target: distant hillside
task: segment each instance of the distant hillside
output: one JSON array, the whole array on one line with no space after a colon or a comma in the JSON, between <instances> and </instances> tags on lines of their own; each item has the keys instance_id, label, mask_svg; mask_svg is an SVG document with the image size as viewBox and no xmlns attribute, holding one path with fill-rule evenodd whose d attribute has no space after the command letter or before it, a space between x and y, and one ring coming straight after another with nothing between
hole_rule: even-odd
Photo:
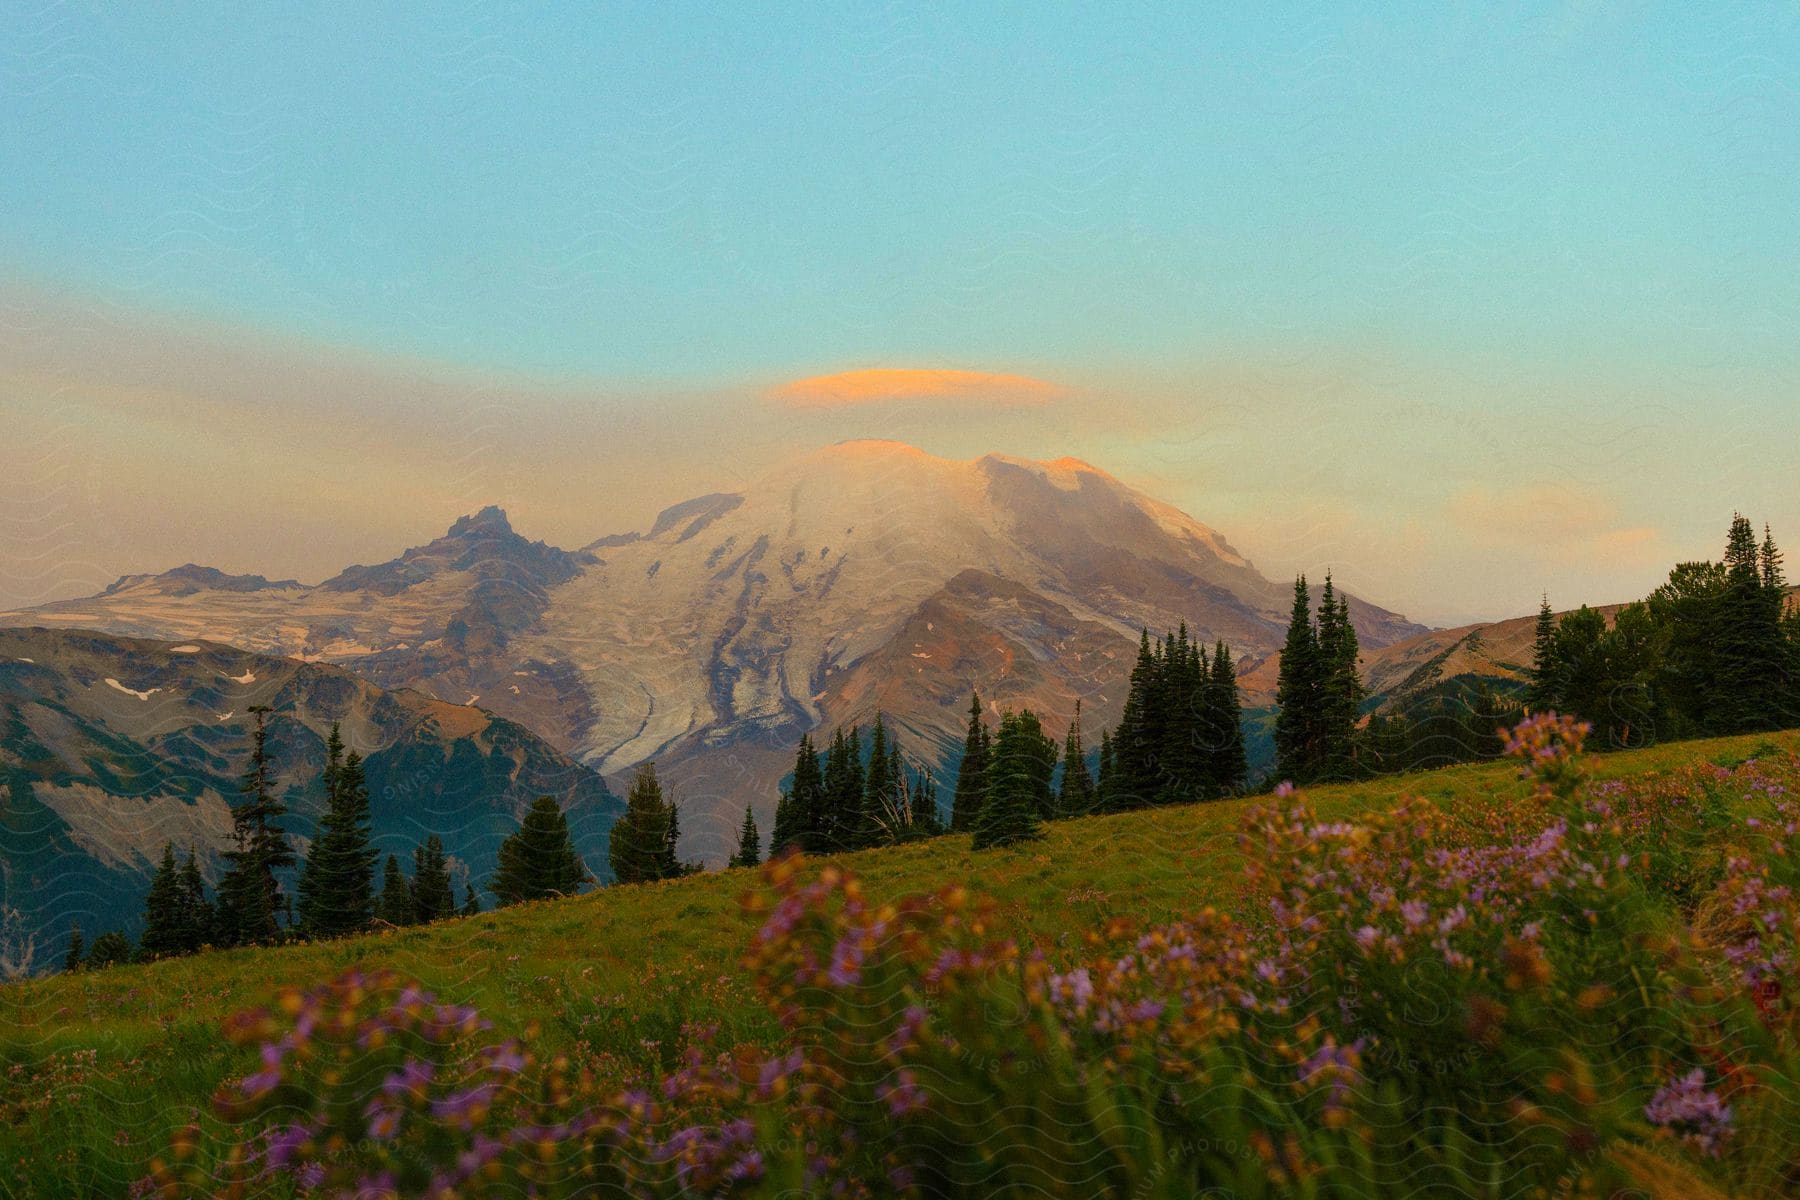
<instances>
[{"instance_id":1,"label":"distant hillside","mask_svg":"<svg viewBox=\"0 0 1800 1200\"><path fill-rule=\"evenodd\" d=\"M512 721L405 690L385 690L336 667L302 663L210 643L153 641L79 631L0 629L0 855L8 901L27 912L57 943L76 919L88 933L136 925L149 873L166 840L201 851L211 877L231 829L230 811L248 755L251 705L270 705L269 729L278 787L290 806L289 831L307 836L322 800L317 782L329 726L339 721L347 746L366 756L375 837L381 850L406 855L427 833L439 833L458 865L458 888L471 873L478 885L490 871L499 840L516 827L516 816L536 795L552 794L565 804L592 870L604 872L606 831L622 806L596 775Z\"/></svg>"},{"instance_id":2,"label":"distant hillside","mask_svg":"<svg viewBox=\"0 0 1800 1200\"><path fill-rule=\"evenodd\" d=\"M1360 662L1370 704L1379 710L1391 710L1435 690L1460 687L1466 691L1483 684L1505 691L1524 686L1533 660L1537 614L1426 632L1383 646L1364 646ZM1248 702L1272 703L1279 671L1279 653L1263 661L1241 682ZM1610 625L1625 603L1595 606ZM1789 589L1789 609L1800 604L1800 586ZM1567 611L1556 614L1559 620Z\"/></svg>"}]
</instances>

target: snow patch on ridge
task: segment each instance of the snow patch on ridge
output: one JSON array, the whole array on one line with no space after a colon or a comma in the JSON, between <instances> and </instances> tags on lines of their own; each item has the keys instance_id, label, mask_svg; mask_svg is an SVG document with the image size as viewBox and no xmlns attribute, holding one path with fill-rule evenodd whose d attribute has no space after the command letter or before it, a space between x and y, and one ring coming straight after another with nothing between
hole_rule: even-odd
<instances>
[{"instance_id":1,"label":"snow patch on ridge","mask_svg":"<svg viewBox=\"0 0 1800 1200\"><path fill-rule=\"evenodd\" d=\"M104 681L109 686L122 693L133 696L141 701L147 701L154 694L164 689L158 688L153 688L143 691L136 690L126 686L116 679L111 677L106 677Z\"/></svg>"}]
</instances>

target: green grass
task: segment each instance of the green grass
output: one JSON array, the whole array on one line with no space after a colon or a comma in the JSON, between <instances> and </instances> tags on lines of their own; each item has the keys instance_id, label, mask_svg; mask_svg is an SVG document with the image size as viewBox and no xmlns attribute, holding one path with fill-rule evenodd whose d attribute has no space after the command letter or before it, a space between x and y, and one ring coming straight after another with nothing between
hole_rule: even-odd
<instances>
[{"instance_id":1,"label":"green grass","mask_svg":"<svg viewBox=\"0 0 1800 1200\"><path fill-rule=\"evenodd\" d=\"M333 943L213 953L161 963L47 978L0 990L0 1196L120 1195L177 1128L204 1110L215 1086L245 1070L245 1059L218 1038L219 1022L232 1011L264 1001L280 984L313 982L352 964L384 965L420 979L444 997L473 1003L508 1032L535 1030L539 1044L626 1066L669 1060L685 1021L717 1022L728 1040L769 1040L775 1033L737 962L755 924L738 903L758 877L742 871L626 888ZM887 898L961 882L998 901L1000 923L1023 938L1068 939L1114 915L1151 922L1211 905L1235 911L1248 908L1236 835L1254 798L1057 823L1041 841L1011 850L973 854L965 836L841 857L875 897ZM1314 790L1308 796L1328 818L1383 807L1405 794L1458 803L1505 804L1525 794L1512 764L1494 762ZM1594 758L1590 768L1600 778L1655 773L1702 761L1735 763L1765 747L1800 748L1800 733L1685 743Z\"/></svg>"}]
</instances>

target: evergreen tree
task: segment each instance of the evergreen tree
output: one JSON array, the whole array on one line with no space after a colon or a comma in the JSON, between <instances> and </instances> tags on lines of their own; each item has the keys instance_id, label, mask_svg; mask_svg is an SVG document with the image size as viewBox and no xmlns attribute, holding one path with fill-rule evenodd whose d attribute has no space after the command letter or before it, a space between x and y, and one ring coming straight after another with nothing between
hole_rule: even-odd
<instances>
[{"instance_id":1,"label":"evergreen tree","mask_svg":"<svg viewBox=\"0 0 1800 1200\"><path fill-rule=\"evenodd\" d=\"M391 854L387 858L384 871L383 884L378 906L378 918L391 926L408 926L417 922L411 886L401 870L397 857Z\"/></svg>"},{"instance_id":2,"label":"evergreen tree","mask_svg":"<svg viewBox=\"0 0 1800 1200\"><path fill-rule=\"evenodd\" d=\"M293 864L296 859L286 836L277 823L286 808L273 793L267 742L267 706L255 705L249 710L255 718L251 759L240 789L245 799L233 808L234 843L223 855L230 865L218 888L219 932L223 945L235 945L274 942L280 935L278 916L286 906L276 872Z\"/></svg>"},{"instance_id":3,"label":"evergreen tree","mask_svg":"<svg viewBox=\"0 0 1800 1200\"><path fill-rule=\"evenodd\" d=\"M615 882L623 884L652 881L665 877L665 858L668 847L670 809L664 798L653 762L647 762L640 767L628 794L626 811L613 826L610 834L609 861ZM502 903L513 903L511 899L502 898Z\"/></svg>"},{"instance_id":4,"label":"evergreen tree","mask_svg":"<svg viewBox=\"0 0 1800 1200\"><path fill-rule=\"evenodd\" d=\"M888 734L883 716L878 711L871 734L870 752L864 775L862 795L847 823L849 849L862 849L875 846L892 839L896 823L896 807L892 791L898 757L890 751Z\"/></svg>"},{"instance_id":5,"label":"evergreen tree","mask_svg":"<svg viewBox=\"0 0 1800 1200\"><path fill-rule=\"evenodd\" d=\"M978 693L972 693L968 726L952 802L952 830L958 832L973 832L986 789L990 742Z\"/></svg>"},{"instance_id":6,"label":"evergreen tree","mask_svg":"<svg viewBox=\"0 0 1800 1200\"><path fill-rule=\"evenodd\" d=\"M756 867L761 863L760 840L751 805L746 805L744 818L740 831L740 839L737 851L730 861L731 867Z\"/></svg>"},{"instance_id":7,"label":"evergreen tree","mask_svg":"<svg viewBox=\"0 0 1800 1200\"><path fill-rule=\"evenodd\" d=\"M1059 815L1066 817L1086 815L1094 810L1094 784L1087 767L1081 727L1081 701L1077 698L1073 717L1064 741L1061 779L1057 806Z\"/></svg>"},{"instance_id":8,"label":"evergreen tree","mask_svg":"<svg viewBox=\"0 0 1800 1200\"><path fill-rule=\"evenodd\" d=\"M921 768L918 772L911 794L910 803L911 818L910 825L913 836L932 837L944 832L941 817L938 810L936 785L928 771Z\"/></svg>"},{"instance_id":9,"label":"evergreen tree","mask_svg":"<svg viewBox=\"0 0 1800 1200\"><path fill-rule=\"evenodd\" d=\"M188 948L184 934L183 887L172 844L166 841L163 854L146 896L144 928L140 941L140 952L147 960L184 953Z\"/></svg>"},{"instance_id":10,"label":"evergreen tree","mask_svg":"<svg viewBox=\"0 0 1800 1200\"><path fill-rule=\"evenodd\" d=\"M592 878L575 851L565 815L553 797L541 796L530 806L518 830L506 839L500 848L494 881L489 888L501 905L576 894ZM649 771L649 780L654 785L654 770Z\"/></svg>"},{"instance_id":11,"label":"evergreen tree","mask_svg":"<svg viewBox=\"0 0 1800 1200\"><path fill-rule=\"evenodd\" d=\"M1758 546L1751 523L1740 514L1733 516L1724 562L1726 581L1714 625L1717 678L1711 713L1713 731L1727 733L1773 728L1784 706L1785 670L1788 664L1788 646L1781 622L1783 599L1781 592L1763 582L1778 577L1779 557L1770 538L1766 551Z\"/></svg>"},{"instance_id":12,"label":"evergreen tree","mask_svg":"<svg viewBox=\"0 0 1800 1200\"><path fill-rule=\"evenodd\" d=\"M1207 685L1209 696L1207 708L1210 718L1209 745L1212 752L1212 763L1209 775L1213 795L1230 795L1242 792L1248 784L1248 759L1243 730L1241 700L1230 649L1221 640L1215 643Z\"/></svg>"},{"instance_id":13,"label":"evergreen tree","mask_svg":"<svg viewBox=\"0 0 1800 1200\"><path fill-rule=\"evenodd\" d=\"M976 850L1012 844L1038 836L1040 816L1049 806L1051 781L1056 763L1056 744L1043 734L1038 720L1028 708L1017 714L1004 714L994 738L988 769L988 785L972 841Z\"/></svg>"},{"instance_id":14,"label":"evergreen tree","mask_svg":"<svg viewBox=\"0 0 1800 1200\"><path fill-rule=\"evenodd\" d=\"M314 840L300 875L298 912L302 929L312 937L336 937L367 929L375 911L374 869L378 856L370 841L368 791L361 757L352 750L346 759L338 725L334 722L327 743L327 758L323 776L325 804Z\"/></svg>"},{"instance_id":15,"label":"evergreen tree","mask_svg":"<svg viewBox=\"0 0 1800 1200\"><path fill-rule=\"evenodd\" d=\"M213 907L206 894L205 886L195 850L190 847L180 875L181 928L181 952L188 953L196 952L213 940L215 919Z\"/></svg>"},{"instance_id":16,"label":"evergreen tree","mask_svg":"<svg viewBox=\"0 0 1800 1200\"><path fill-rule=\"evenodd\" d=\"M1320 666L1318 712L1320 735L1319 766L1324 777L1340 780L1352 778L1356 774L1355 755L1356 730L1363 690L1357 668L1359 649L1346 598L1336 592L1330 572L1326 575L1317 630L1317 652Z\"/></svg>"},{"instance_id":17,"label":"evergreen tree","mask_svg":"<svg viewBox=\"0 0 1800 1200\"><path fill-rule=\"evenodd\" d=\"M1535 628L1533 658L1526 698L1527 708L1534 712L1547 712L1559 708L1561 691L1560 670L1555 658L1556 619L1546 595L1542 599Z\"/></svg>"},{"instance_id":18,"label":"evergreen tree","mask_svg":"<svg viewBox=\"0 0 1800 1200\"><path fill-rule=\"evenodd\" d=\"M132 955L132 947L130 941L122 932L109 931L96 938L84 964L89 968L96 969L130 961Z\"/></svg>"},{"instance_id":19,"label":"evergreen tree","mask_svg":"<svg viewBox=\"0 0 1800 1200\"><path fill-rule=\"evenodd\" d=\"M666 820L663 846L658 861L658 878L671 879L698 872L703 868L698 864L686 863L679 859L678 850L680 837L679 818L679 805L671 798L666 810Z\"/></svg>"},{"instance_id":20,"label":"evergreen tree","mask_svg":"<svg viewBox=\"0 0 1800 1200\"><path fill-rule=\"evenodd\" d=\"M827 851L826 834L827 796L818 752L809 734L803 734L797 754L791 790L791 800L793 833L779 841L782 849L797 844L806 853L821 853Z\"/></svg>"},{"instance_id":21,"label":"evergreen tree","mask_svg":"<svg viewBox=\"0 0 1800 1200\"><path fill-rule=\"evenodd\" d=\"M823 773L824 809L820 827L820 846L825 853L857 849L864 834L865 805L865 780L862 759L861 729L853 725L848 730L838 728L827 753Z\"/></svg>"},{"instance_id":22,"label":"evergreen tree","mask_svg":"<svg viewBox=\"0 0 1800 1200\"><path fill-rule=\"evenodd\" d=\"M78 921L74 926L71 934L69 946L64 959L63 968L65 972L72 972L80 969L83 964L85 949L85 943L81 926Z\"/></svg>"},{"instance_id":23,"label":"evergreen tree","mask_svg":"<svg viewBox=\"0 0 1800 1200\"><path fill-rule=\"evenodd\" d=\"M1296 579L1293 607L1279 665L1276 702L1279 707L1274 733L1276 755L1275 774L1280 779L1304 784L1314 778L1322 759L1320 751L1322 666L1317 631L1313 622L1310 595L1304 574Z\"/></svg>"},{"instance_id":24,"label":"evergreen tree","mask_svg":"<svg viewBox=\"0 0 1800 1200\"><path fill-rule=\"evenodd\" d=\"M480 901L472 884L466 884L464 901L459 914L464 917L479 915L482 910Z\"/></svg>"},{"instance_id":25,"label":"evergreen tree","mask_svg":"<svg viewBox=\"0 0 1800 1200\"><path fill-rule=\"evenodd\" d=\"M1113 796L1116 785L1115 753L1111 731L1103 728L1095 785L1095 810L1099 812L1115 811Z\"/></svg>"},{"instance_id":26,"label":"evergreen tree","mask_svg":"<svg viewBox=\"0 0 1800 1200\"><path fill-rule=\"evenodd\" d=\"M1109 793L1109 811L1121 811L1144 807L1155 802L1163 784L1160 760L1164 749L1163 736L1167 721L1163 720L1164 660L1158 648L1151 643L1147 630L1141 630L1138 658L1130 675L1127 696L1119 724L1113 735L1113 777Z\"/></svg>"},{"instance_id":27,"label":"evergreen tree","mask_svg":"<svg viewBox=\"0 0 1800 1200\"><path fill-rule=\"evenodd\" d=\"M415 847L412 889L415 918L422 923L430 923L456 914L456 905L446 857L442 842L438 835L428 835L425 842Z\"/></svg>"}]
</instances>

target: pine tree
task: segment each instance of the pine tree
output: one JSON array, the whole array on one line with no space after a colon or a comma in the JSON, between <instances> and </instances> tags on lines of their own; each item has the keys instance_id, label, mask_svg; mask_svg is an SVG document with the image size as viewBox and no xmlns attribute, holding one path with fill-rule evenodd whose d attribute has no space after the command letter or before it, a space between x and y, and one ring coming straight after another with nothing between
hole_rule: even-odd
<instances>
[{"instance_id":1,"label":"pine tree","mask_svg":"<svg viewBox=\"0 0 1800 1200\"><path fill-rule=\"evenodd\" d=\"M972 693L968 726L952 802L952 830L958 832L973 832L985 794L990 746L989 738L978 693Z\"/></svg>"},{"instance_id":2,"label":"pine tree","mask_svg":"<svg viewBox=\"0 0 1800 1200\"><path fill-rule=\"evenodd\" d=\"M397 857L391 854L387 858L384 871L383 884L378 906L378 918L392 927L407 926L416 923L416 917L411 886L401 870Z\"/></svg>"},{"instance_id":3,"label":"pine tree","mask_svg":"<svg viewBox=\"0 0 1800 1200\"><path fill-rule=\"evenodd\" d=\"M918 771L910 799L910 825L913 835L919 837L933 837L944 832L941 817L938 810L936 785L928 772L922 768Z\"/></svg>"},{"instance_id":4,"label":"pine tree","mask_svg":"<svg viewBox=\"0 0 1800 1200\"><path fill-rule=\"evenodd\" d=\"M1310 782L1320 766L1321 687L1322 675L1320 649L1305 575L1296 579L1292 613L1279 664L1276 702L1279 707L1274 733L1276 755L1275 774L1280 779L1299 783Z\"/></svg>"},{"instance_id":5,"label":"pine tree","mask_svg":"<svg viewBox=\"0 0 1800 1200\"><path fill-rule=\"evenodd\" d=\"M1040 722L1028 708L1017 714L1005 713L994 738L988 769L988 785L972 843L975 850L1017 843L1039 835L1040 814L1047 809L1056 758L1056 744L1042 734Z\"/></svg>"},{"instance_id":6,"label":"pine tree","mask_svg":"<svg viewBox=\"0 0 1800 1200\"><path fill-rule=\"evenodd\" d=\"M160 864L154 875L146 897L144 928L140 941L140 951L147 960L184 953L187 948L183 934L183 901L180 873L171 841L166 842Z\"/></svg>"},{"instance_id":7,"label":"pine tree","mask_svg":"<svg viewBox=\"0 0 1800 1200\"><path fill-rule=\"evenodd\" d=\"M122 932L109 931L96 938L85 960L85 966L91 969L96 969L127 962L132 958L132 947L130 941Z\"/></svg>"},{"instance_id":8,"label":"pine tree","mask_svg":"<svg viewBox=\"0 0 1800 1200\"><path fill-rule=\"evenodd\" d=\"M541 795L529 808L518 830L501 845L494 881L489 888L501 905L576 894L592 878L574 849L566 817L553 797ZM654 771L649 771L650 782L654 785Z\"/></svg>"},{"instance_id":9,"label":"pine tree","mask_svg":"<svg viewBox=\"0 0 1800 1200\"><path fill-rule=\"evenodd\" d=\"M415 918L421 923L430 923L456 914L456 904L443 843L437 834L428 836L425 842L415 847L412 889Z\"/></svg>"},{"instance_id":10,"label":"pine tree","mask_svg":"<svg viewBox=\"0 0 1800 1200\"><path fill-rule=\"evenodd\" d=\"M1115 811L1113 795L1116 784L1115 752L1111 730L1103 728L1095 785L1095 810L1099 812Z\"/></svg>"},{"instance_id":11,"label":"pine tree","mask_svg":"<svg viewBox=\"0 0 1800 1200\"><path fill-rule=\"evenodd\" d=\"M702 868L697 864L684 863L678 856L680 836L679 815L679 805L671 798L666 810L666 822L662 849L657 861L658 878L671 879L698 872Z\"/></svg>"},{"instance_id":12,"label":"pine tree","mask_svg":"<svg viewBox=\"0 0 1800 1200\"><path fill-rule=\"evenodd\" d=\"M1526 696L1526 705L1533 712L1549 712L1559 707L1561 690L1560 671L1555 658L1555 636L1557 623L1546 594L1542 598L1535 628L1533 659Z\"/></svg>"},{"instance_id":13,"label":"pine tree","mask_svg":"<svg viewBox=\"0 0 1800 1200\"><path fill-rule=\"evenodd\" d=\"M83 965L85 950L85 943L81 926L77 921L71 933L69 946L64 959L63 968L65 972L72 972L80 969Z\"/></svg>"},{"instance_id":14,"label":"pine tree","mask_svg":"<svg viewBox=\"0 0 1800 1200\"><path fill-rule=\"evenodd\" d=\"M733 867L756 867L761 863L760 840L756 826L752 806L746 805L737 852L731 859L729 865Z\"/></svg>"},{"instance_id":15,"label":"pine tree","mask_svg":"<svg viewBox=\"0 0 1800 1200\"><path fill-rule=\"evenodd\" d=\"M323 776L325 804L316 835L298 883L300 926L311 937L336 937L360 931L369 926L374 912L374 867L379 856L370 842L368 793L361 756L352 750L346 759L338 725L334 723L327 744L327 758Z\"/></svg>"},{"instance_id":16,"label":"pine tree","mask_svg":"<svg viewBox=\"0 0 1800 1200\"><path fill-rule=\"evenodd\" d=\"M838 852L857 848L862 834L865 811L865 786L860 728L853 725L847 730L839 727L827 752L823 773L824 802L819 839L822 852Z\"/></svg>"},{"instance_id":17,"label":"pine tree","mask_svg":"<svg viewBox=\"0 0 1800 1200\"><path fill-rule=\"evenodd\" d=\"M1356 774L1355 755L1356 729L1363 692L1358 669L1359 648L1346 599L1336 592L1331 575L1327 571L1318 623L1320 758L1319 765L1325 777L1342 781Z\"/></svg>"},{"instance_id":18,"label":"pine tree","mask_svg":"<svg viewBox=\"0 0 1800 1200\"><path fill-rule=\"evenodd\" d=\"M1087 767L1081 727L1081 700L1077 698L1074 714L1064 741L1060 786L1057 805L1059 815L1066 817L1086 815L1094 810L1094 784Z\"/></svg>"},{"instance_id":19,"label":"pine tree","mask_svg":"<svg viewBox=\"0 0 1800 1200\"><path fill-rule=\"evenodd\" d=\"M1720 734L1770 728L1778 724L1783 705L1784 678L1789 652L1781 621L1783 598L1779 590L1764 585L1765 576L1775 578L1779 569L1778 553L1769 539L1767 551L1758 546L1751 523L1740 514L1734 515L1725 554L1726 586L1719 605L1713 633L1716 650L1717 682L1713 699L1712 728Z\"/></svg>"},{"instance_id":20,"label":"pine tree","mask_svg":"<svg viewBox=\"0 0 1800 1200\"><path fill-rule=\"evenodd\" d=\"M190 847L180 875L181 926L182 948L184 953L196 952L211 942L214 936L215 918L213 907L206 894L205 885L198 863L196 851Z\"/></svg>"},{"instance_id":21,"label":"pine tree","mask_svg":"<svg viewBox=\"0 0 1800 1200\"><path fill-rule=\"evenodd\" d=\"M885 720L878 711L871 734L871 748L864 776L862 795L847 823L849 849L863 849L878 845L890 839L894 823L894 807L891 790L894 775Z\"/></svg>"},{"instance_id":22,"label":"pine tree","mask_svg":"<svg viewBox=\"0 0 1800 1200\"><path fill-rule=\"evenodd\" d=\"M610 833L609 860L614 881L623 884L646 882L664 877L664 858L668 840L669 807L665 802L653 762L646 762L640 768L628 794L626 811L614 824Z\"/></svg>"},{"instance_id":23,"label":"pine tree","mask_svg":"<svg viewBox=\"0 0 1800 1200\"><path fill-rule=\"evenodd\" d=\"M472 884L466 884L464 901L459 915L466 917L479 915L482 910L480 901Z\"/></svg>"},{"instance_id":24,"label":"pine tree","mask_svg":"<svg viewBox=\"0 0 1800 1200\"><path fill-rule=\"evenodd\" d=\"M797 754L791 792L791 801L797 842L791 836L780 843L783 848L796 844L805 852L815 854L827 851L826 820L827 798L818 752L809 734L803 734Z\"/></svg>"},{"instance_id":25,"label":"pine tree","mask_svg":"<svg viewBox=\"0 0 1800 1200\"><path fill-rule=\"evenodd\" d=\"M267 706L257 704L248 710L255 716L251 760L240 789L245 799L233 808L234 845L223 854L230 867L218 888L219 928L222 944L235 945L272 942L280 936L278 916L286 907L276 871L292 865L296 859L286 836L276 823L286 810L273 793L267 742Z\"/></svg>"},{"instance_id":26,"label":"pine tree","mask_svg":"<svg viewBox=\"0 0 1800 1200\"><path fill-rule=\"evenodd\" d=\"M1241 700L1230 649L1221 640L1215 643L1207 685L1209 696L1207 708L1212 725L1208 735L1213 760L1209 773L1213 795L1232 795L1242 792L1248 784L1248 759L1243 730Z\"/></svg>"},{"instance_id":27,"label":"pine tree","mask_svg":"<svg viewBox=\"0 0 1800 1200\"><path fill-rule=\"evenodd\" d=\"M1162 740L1163 658L1145 630L1141 630L1138 656L1130 676L1126 701L1112 743L1114 760L1108 811L1121 811L1145 807L1156 800L1162 784L1160 760L1163 749Z\"/></svg>"}]
</instances>

